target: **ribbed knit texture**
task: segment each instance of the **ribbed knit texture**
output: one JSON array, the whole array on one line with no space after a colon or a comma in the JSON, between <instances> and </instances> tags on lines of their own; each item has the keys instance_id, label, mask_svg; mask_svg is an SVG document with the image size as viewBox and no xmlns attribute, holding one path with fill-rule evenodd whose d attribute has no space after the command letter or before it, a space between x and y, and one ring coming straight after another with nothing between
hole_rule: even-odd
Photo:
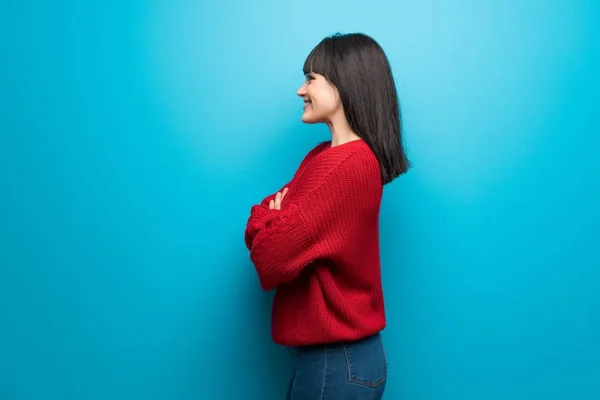
<instances>
[{"instance_id":1,"label":"ribbed knit texture","mask_svg":"<svg viewBox=\"0 0 600 400\"><path fill-rule=\"evenodd\" d=\"M269 195L259 204L252 207L245 233L245 241L263 289L268 290L276 289L272 313L272 336L274 341L282 345L307 345L359 339L378 332L386 326L380 271L379 242L379 213L383 187L378 160L367 144L362 139L331 147L330 142L321 143L308 153L290 182L280 189L289 188L280 210L269 210L269 202L276 194Z\"/></svg>"}]
</instances>

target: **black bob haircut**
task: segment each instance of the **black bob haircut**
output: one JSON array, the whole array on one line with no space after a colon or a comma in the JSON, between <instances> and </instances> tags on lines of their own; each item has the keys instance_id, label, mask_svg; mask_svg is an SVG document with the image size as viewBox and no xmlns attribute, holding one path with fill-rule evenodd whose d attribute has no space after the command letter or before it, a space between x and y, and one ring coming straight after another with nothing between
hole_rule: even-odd
<instances>
[{"instance_id":1,"label":"black bob haircut","mask_svg":"<svg viewBox=\"0 0 600 400\"><path fill-rule=\"evenodd\" d=\"M387 184L408 170L410 166L402 142L402 125L398 95L388 58L379 44L373 38L361 33L353 33L345 34L337 33L325 38L312 49L305 61L303 71L305 75L312 72L322 75L339 91L344 111L349 124L355 133L369 145L379 161L383 185Z\"/></svg>"}]
</instances>

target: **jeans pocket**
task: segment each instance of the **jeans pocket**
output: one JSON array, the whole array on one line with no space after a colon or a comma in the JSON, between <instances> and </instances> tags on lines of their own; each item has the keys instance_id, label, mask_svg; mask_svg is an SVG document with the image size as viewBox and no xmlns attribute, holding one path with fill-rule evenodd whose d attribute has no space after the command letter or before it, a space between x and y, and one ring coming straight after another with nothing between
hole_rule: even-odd
<instances>
[{"instance_id":1,"label":"jeans pocket","mask_svg":"<svg viewBox=\"0 0 600 400\"><path fill-rule=\"evenodd\" d=\"M387 359L383 343L379 333L373 336L356 342L343 344L347 363L349 380L351 382L371 387L378 387L386 381L387 377Z\"/></svg>"}]
</instances>

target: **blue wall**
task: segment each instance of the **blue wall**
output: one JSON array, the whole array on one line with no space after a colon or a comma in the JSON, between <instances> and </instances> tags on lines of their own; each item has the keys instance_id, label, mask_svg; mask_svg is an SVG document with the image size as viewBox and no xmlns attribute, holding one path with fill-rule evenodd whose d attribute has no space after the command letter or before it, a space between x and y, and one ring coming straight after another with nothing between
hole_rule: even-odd
<instances>
[{"instance_id":1,"label":"blue wall","mask_svg":"<svg viewBox=\"0 0 600 400\"><path fill-rule=\"evenodd\" d=\"M403 107L407 145L415 168L385 189L381 222L382 261L389 327L384 332L391 367L386 399L456 400L600 399L600 162L598 158L600 143L600 3L568 0L418 2L376 1L368 8L365 2L195 1L9 2L0 4L0 399L41 399L282 399L292 369L286 351L271 342L269 327L271 293L261 292L242 237L250 206L288 179L307 150L330 135L324 126L304 126L300 121L302 103L294 93L303 80L301 69L306 54L325 34L361 30L374 36L387 51L395 73Z\"/></svg>"}]
</instances>

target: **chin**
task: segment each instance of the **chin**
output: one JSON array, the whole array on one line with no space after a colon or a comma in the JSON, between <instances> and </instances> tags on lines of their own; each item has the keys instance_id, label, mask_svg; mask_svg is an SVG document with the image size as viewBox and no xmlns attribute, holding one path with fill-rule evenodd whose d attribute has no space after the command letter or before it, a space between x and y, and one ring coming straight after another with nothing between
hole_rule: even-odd
<instances>
[{"instance_id":1,"label":"chin","mask_svg":"<svg viewBox=\"0 0 600 400\"><path fill-rule=\"evenodd\" d=\"M314 124L319 122L317 119L313 118L309 115L306 115L306 113L304 113L301 118L302 122L308 124Z\"/></svg>"}]
</instances>

